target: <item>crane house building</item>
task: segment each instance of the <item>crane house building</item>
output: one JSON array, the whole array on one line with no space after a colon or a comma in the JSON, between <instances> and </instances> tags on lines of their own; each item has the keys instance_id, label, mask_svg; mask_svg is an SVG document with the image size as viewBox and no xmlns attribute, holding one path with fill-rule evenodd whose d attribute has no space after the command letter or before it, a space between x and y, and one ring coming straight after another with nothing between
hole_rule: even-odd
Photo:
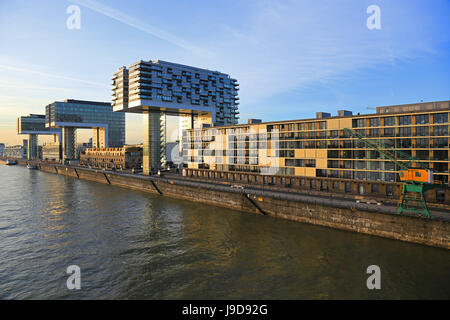
<instances>
[{"instance_id":1,"label":"crane house building","mask_svg":"<svg viewBox=\"0 0 450 320\"><path fill-rule=\"evenodd\" d=\"M301 185L307 183L311 189L342 189L346 192L350 192L352 187L349 182L359 182L357 189L358 193L379 192L378 188L381 183L388 194L395 183L400 182L399 172L403 164L432 171L432 183L449 185L449 123L450 101L424 103L378 107L375 114L353 115L351 111L339 110L337 116L332 116L328 113L318 112L315 119L269 122L263 123L257 120L249 120L248 124L185 130L183 134L183 165L185 174L229 179L254 183ZM383 153L387 152L395 157L394 161Z\"/></svg>"}]
</instances>

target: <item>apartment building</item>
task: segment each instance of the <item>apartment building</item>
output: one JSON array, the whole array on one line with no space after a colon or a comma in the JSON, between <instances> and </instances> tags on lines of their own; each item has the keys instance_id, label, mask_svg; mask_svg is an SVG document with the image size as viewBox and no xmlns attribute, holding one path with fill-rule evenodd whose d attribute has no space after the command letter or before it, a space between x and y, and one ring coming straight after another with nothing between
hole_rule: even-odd
<instances>
[{"instance_id":1,"label":"apartment building","mask_svg":"<svg viewBox=\"0 0 450 320\"><path fill-rule=\"evenodd\" d=\"M112 82L113 87L112 102L115 111L136 112L140 113L146 110L158 110L162 107L168 113L183 114L192 114L192 111L212 113L212 122L216 125L226 125L237 124L239 117L238 107L239 103L238 93L239 87L236 79L232 79L229 75L220 72L159 60L153 61L140 61L135 63L128 68L122 67L113 75Z\"/></svg>"},{"instance_id":2,"label":"apartment building","mask_svg":"<svg viewBox=\"0 0 450 320\"><path fill-rule=\"evenodd\" d=\"M126 145L121 148L87 148L80 156L80 164L82 165L103 168L125 169L138 168L140 169L142 164L142 145Z\"/></svg>"},{"instance_id":3,"label":"apartment building","mask_svg":"<svg viewBox=\"0 0 450 320\"><path fill-rule=\"evenodd\" d=\"M69 99L62 101L56 101L46 106L45 125L46 128L60 128L62 137L62 156L63 160L77 159L76 148L76 129L91 129L93 137L93 146L98 147L122 147L125 142L125 114L121 113L115 113L110 103Z\"/></svg>"},{"instance_id":4,"label":"apartment building","mask_svg":"<svg viewBox=\"0 0 450 320\"><path fill-rule=\"evenodd\" d=\"M59 141L55 141L53 142L49 142L45 143L42 147L42 160L49 161L55 161L59 162L61 159L61 149L62 145Z\"/></svg>"},{"instance_id":5,"label":"apartment building","mask_svg":"<svg viewBox=\"0 0 450 320\"><path fill-rule=\"evenodd\" d=\"M23 159L27 157L27 146L21 145L15 145L11 146L6 146L3 151L3 157L10 158L19 159Z\"/></svg>"},{"instance_id":6,"label":"apartment building","mask_svg":"<svg viewBox=\"0 0 450 320\"><path fill-rule=\"evenodd\" d=\"M166 166L167 159L166 154L166 115L175 115L184 118L181 122L183 128L193 128L202 124L217 125L228 125L237 124L239 111L238 110L239 101L238 94L239 86L236 79L232 79L229 75L220 72L159 60L153 61L140 61L135 63L128 68L122 67L112 75L112 99L113 111L122 112L143 113L143 174L148 174Z\"/></svg>"},{"instance_id":7,"label":"apartment building","mask_svg":"<svg viewBox=\"0 0 450 320\"><path fill-rule=\"evenodd\" d=\"M399 161L409 161L414 158L414 165L433 170L433 183L449 184L449 123L450 101L435 102L379 107L375 114L353 115L350 111L340 110L337 116L318 112L315 119L306 119L260 123L253 121L248 124L185 130L183 134L183 168L227 172L246 172L261 175L292 177L316 177L343 180L398 182L398 166L367 146L364 142L347 133L343 128L349 128L379 144L382 148L396 153Z\"/></svg>"}]
</instances>

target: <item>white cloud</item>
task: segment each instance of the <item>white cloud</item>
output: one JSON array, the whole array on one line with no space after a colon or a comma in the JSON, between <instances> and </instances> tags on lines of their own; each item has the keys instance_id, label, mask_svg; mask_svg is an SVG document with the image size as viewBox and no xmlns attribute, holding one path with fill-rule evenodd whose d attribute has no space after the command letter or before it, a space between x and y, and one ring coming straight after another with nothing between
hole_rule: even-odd
<instances>
[{"instance_id":1,"label":"white cloud","mask_svg":"<svg viewBox=\"0 0 450 320\"><path fill-rule=\"evenodd\" d=\"M32 74L44 77L59 79L91 85L102 87L108 87L108 85L104 83L100 83L77 78L69 77L51 73L44 72L37 70L35 70L13 66L3 65L0 64L0 69L6 70L11 72L20 73L25 73Z\"/></svg>"},{"instance_id":2,"label":"white cloud","mask_svg":"<svg viewBox=\"0 0 450 320\"><path fill-rule=\"evenodd\" d=\"M157 27L153 26L114 8L94 0L68 0L71 2L88 8L101 14L123 23L158 38L166 41L174 45L189 51L197 55L205 57L211 54L205 49L197 46L175 35L165 31Z\"/></svg>"},{"instance_id":3,"label":"white cloud","mask_svg":"<svg viewBox=\"0 0 450 320\"><path fill-rule=\"evenodd\" d=\"M368 68L373 68L384 64L395 65L397 61L409 61L422 55L433 54L436 41L432 15L428 17L410 2L404 1L382 3L382 29L371 31L366 28L367 15L365 1L290 1L278 2L257 2L246 22L239 21L239 30L229 29L230 37L209 42L212 51L218 54L213 63L222 71L230 74L240 82L242 106L257 103L273 96L293 90L301 89L315 83L324 83L335 81L356 71Z\"/></svg>"},{"instance_id":4,"label":"white cloud","mask_svg":"<svg viewBox=\"0 0 450 320\"><path fill-rule=\"evenodd\" d=\"M0 89L11 89L18 90L23 92L23 90L42 91L52 91L52 92L56 91L67 92L80 91L82 92L86 90L80 90L73 88L56 87L52 86L46 86L36 85L29 83L18 83L4 82L0 81Z\"/></svg>"},{"instance_id":5,"label":"white cloud","mask_svg":"<svg viewBox=\"0 0 450 320\"><path fill-rule=\"evenodd\" d=\"M225 72L238 79L240 86L241 106L257 103L265 99L288 91L301 89L313 83L335 81L348 73L385 64L395 65L398 60L414 59L417 55L433 53L433 24L421 15L421 8L407 1L385 2L380 5L382 14L382 30L369 31L366 26L367 8L373 1L261 1L257 1L243 7L247 11L237 13L234 20L226 20L218 16L215 20L205 16L205 23L209 26L204 31L201 45L188 42L179 36L150 25L137 18L94 0L70 0L71 2L81 5L146 33L164 40L186 50L186 54L179 58L180 62ZM171 53L155 52L159 56L167 56ZM229 10L236 10L232 5Z\"/></svg>"}]
</instances>

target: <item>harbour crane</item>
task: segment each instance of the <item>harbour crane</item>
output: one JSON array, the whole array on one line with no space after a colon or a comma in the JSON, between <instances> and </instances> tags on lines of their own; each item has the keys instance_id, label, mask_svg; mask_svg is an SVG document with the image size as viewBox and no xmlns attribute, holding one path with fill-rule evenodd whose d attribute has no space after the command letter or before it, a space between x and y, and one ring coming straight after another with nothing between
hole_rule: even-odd
<instances>
[{"instance_id":1,"label":"harbour crane","mask_svg":"<svg viewBox=\"0 0 450 320\"><path fill-rule=\"evenodd\" d=\"M426 191L441 186L432 183L432 178L433 174L432 170L421 168L416 168L414 164L418 161L414 157L401 151L386 147L374 140L369 139L362 134L348 128L344 128L344 132L358 139L368 147L378 152L400 168L399 173L400 180L404 183L402 187L402 192L397 211L399 214L406 213L416 213L425 215L428 218L432 218L429 212L425 196ZM398 156L404 157L403 161L399 161Z\"/></svg>"}]
</instances>

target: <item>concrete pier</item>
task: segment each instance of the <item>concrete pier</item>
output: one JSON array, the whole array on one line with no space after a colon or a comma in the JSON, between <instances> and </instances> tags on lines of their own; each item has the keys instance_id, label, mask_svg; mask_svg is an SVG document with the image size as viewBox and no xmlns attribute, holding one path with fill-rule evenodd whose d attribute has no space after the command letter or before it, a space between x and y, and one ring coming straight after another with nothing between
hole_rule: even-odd
<instances>
[{"instance_id":1,"label":"concrete pier","mask_svg":"<svg viewBox=\"0 0 450 320\"><path fill-rule=\"evenodd\" d=\"M76 128L72 127L63 127L62 132L62 142L63 140L62 156L63 160L68 160L75 159L76 157Z\"/></svg>"},{"instance_id":2,"label":"concrete pier","mask_svg":"<svg viewBox=\"0 0 450 320\"><path fill-rule=\"evenodd\" d=\"M143 174L148 175L153 171L155 171L161 168L162 152L165 154L165 113L156 111L143 113Z\"/></svg>"},{"instance_id":3,"label":"concrete pier","mask_svg":"<svg viewBox=\"0 0 450 320\"><path fill-rule=\"evenodd\" d=\"M38 135L36 134L29 134L28 143L28 148L27 152L28 160L34 160L38 158Z\"/></svg>"}]
</instances>

